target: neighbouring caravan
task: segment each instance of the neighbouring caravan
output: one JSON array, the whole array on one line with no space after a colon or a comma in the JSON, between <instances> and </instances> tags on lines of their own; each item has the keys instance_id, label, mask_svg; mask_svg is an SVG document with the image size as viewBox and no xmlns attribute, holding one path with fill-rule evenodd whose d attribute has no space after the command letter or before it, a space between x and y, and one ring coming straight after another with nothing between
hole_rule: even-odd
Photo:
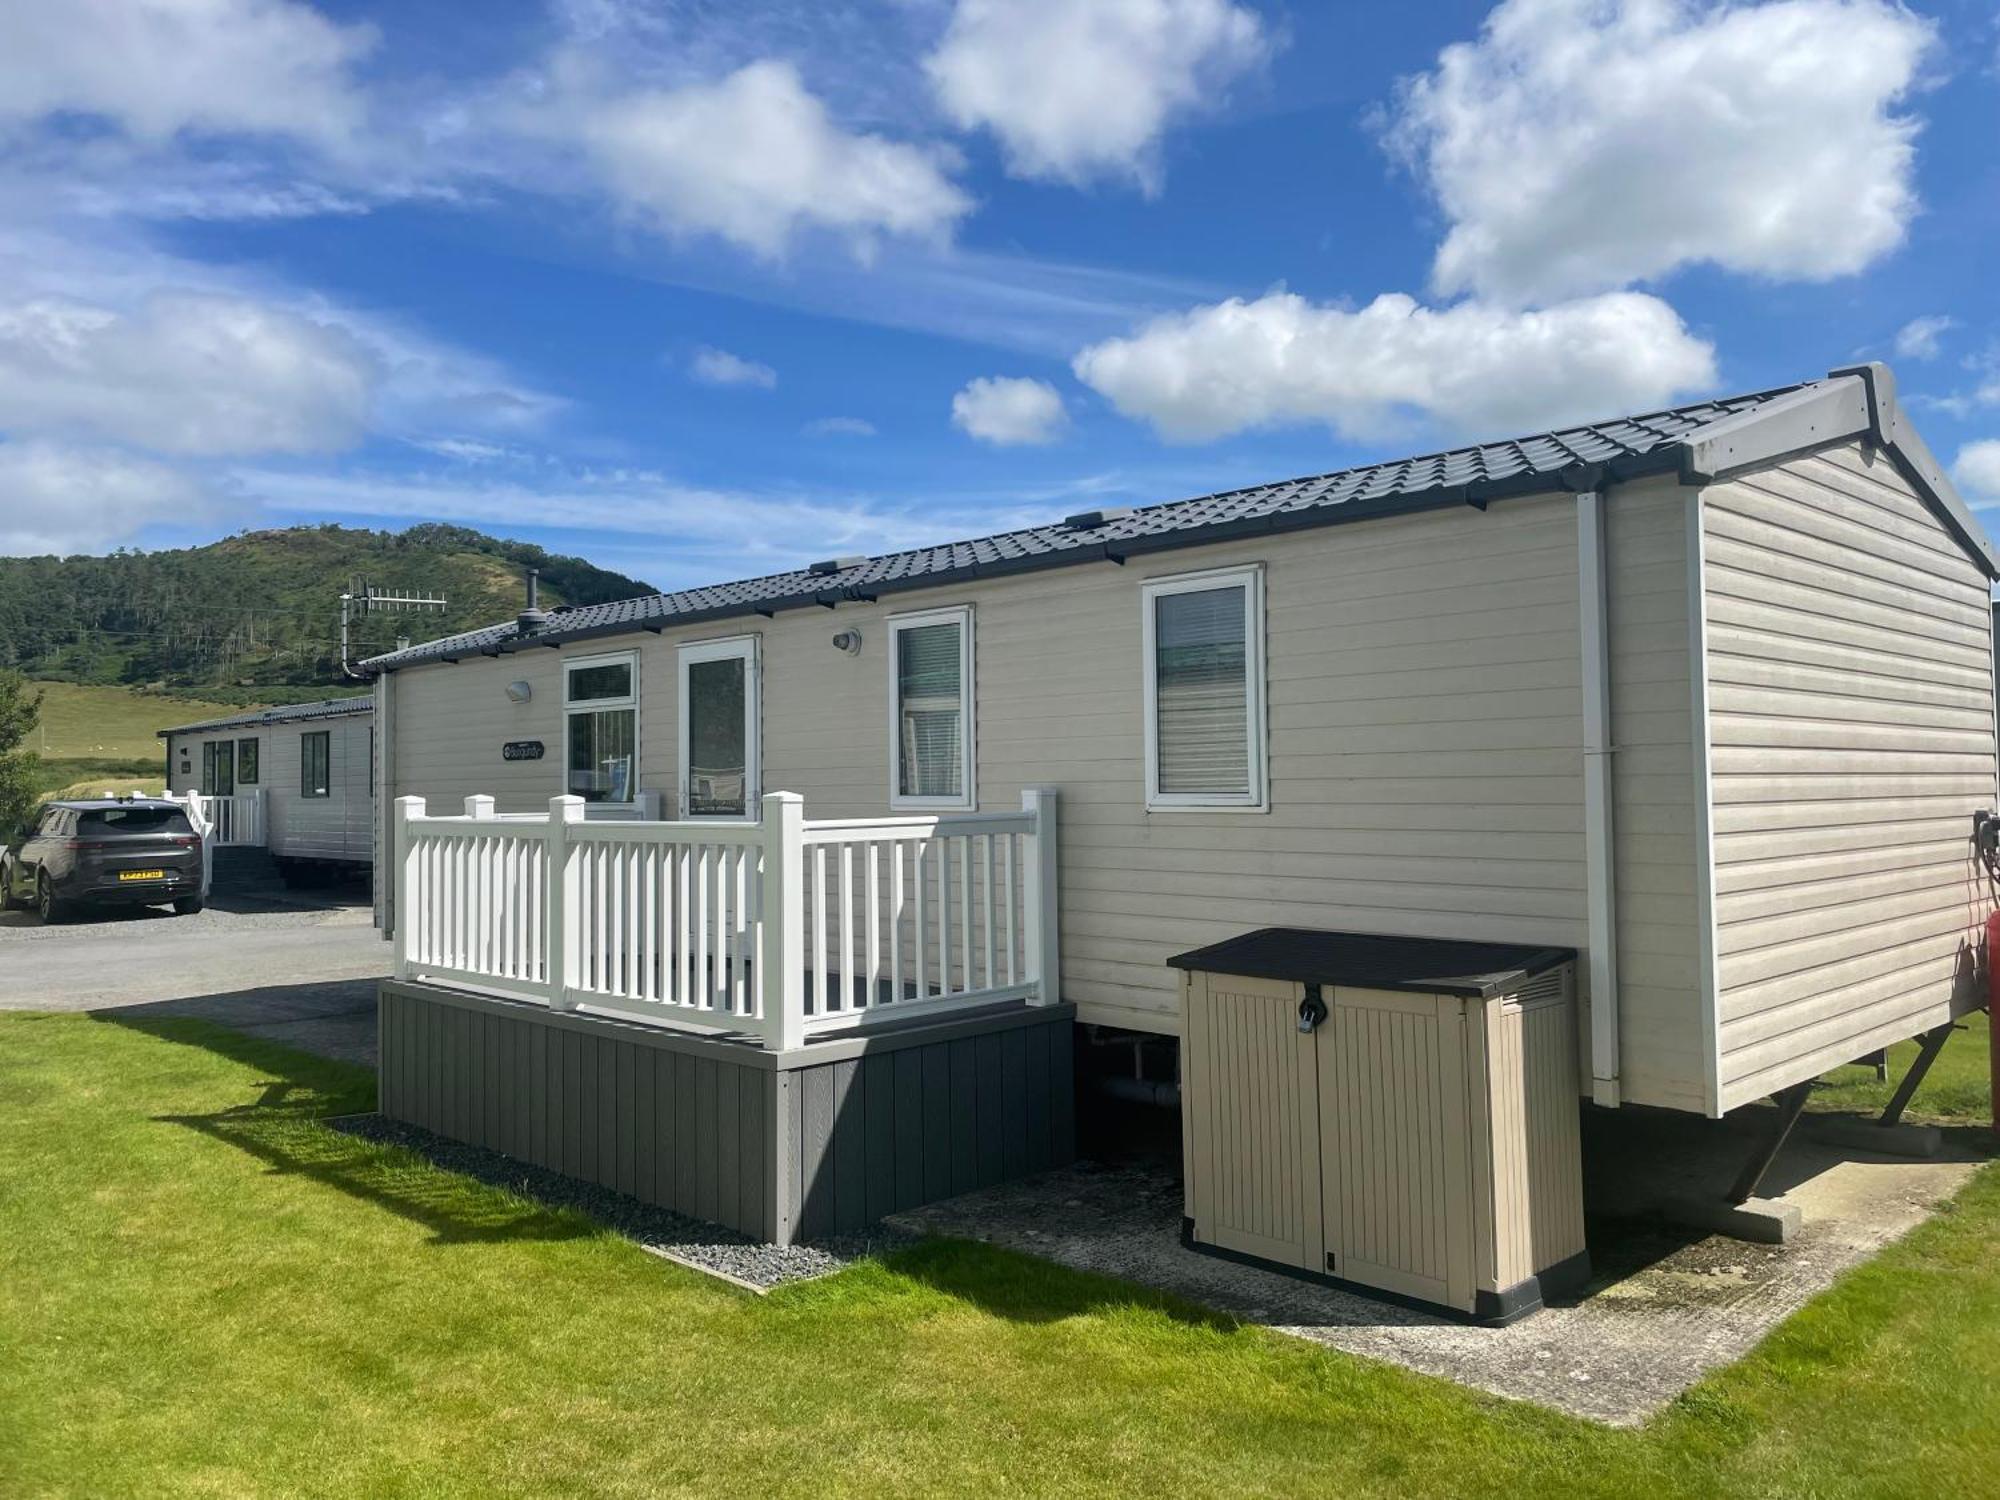
<instances>
[{"instance_id":1,"label":"neighbouring caravan","mask_svg":"<svg viewBox=\"0 0 2000 1500\"><path fill-rule=\"evenodd\" d=\"M1159 506L1089 512L1027 530L614 604L541 613L375 658L384 911L399 972L384 998L384 1109L450 1132L499 1130L492 1144L589 1176L622 1171L660 1201L717 1217L719 1173L752 1231L785 1240L1025 1170L1068 1150L1067 1051L1050 1024L1183 1038L1191 977L1169 958L1266 928L1522 946L1563 955L1575 1095L1718 1116L1975 1008L1988 887L1971 838L1974 812L1995 806L1993 549L1900 407L1889 370L1871 364L1791 387ZM1257 1094L1289 1054L1277 1044L1238 1057L1225 1086ZM608 1156L564 1138L602 1095ZM657 795L666 821L597 821ZM676 1131L644 1128L680 1091ZM966 1142L934 1171L924 1141ZM752 1121L771 1152L738 1152ZM474 1070L439 1071L462 1045ZM1487 1131L1495 1105L1460 1111Z\"/></svg>"},{"instance_id":2,"label":"neighbouring caravan","mask_svg":"<svg viewBox=\"0 0 2000 1500\"><path fill-rule=\"evenodd\" d=\"M366 695L254 711L164 730L168 793L195 796L212 830L209 841L220 850L257 851L223 858L258 863L265 852L288 883L329 873L366 872L374 863L374 701Z\"/></svg>"}]
</instances>

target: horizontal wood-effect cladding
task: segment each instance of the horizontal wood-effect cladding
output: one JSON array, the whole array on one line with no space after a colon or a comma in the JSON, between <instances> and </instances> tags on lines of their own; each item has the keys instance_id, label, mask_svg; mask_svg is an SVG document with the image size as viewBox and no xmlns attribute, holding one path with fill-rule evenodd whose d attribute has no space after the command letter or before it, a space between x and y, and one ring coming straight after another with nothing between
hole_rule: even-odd
<instances>
[{"instance_id":1,"label":"horizontal wood-effect cladding","mask_svg":"<svg viewBox=\"0 0 2000 1500\"><path fill-rule=\"evenodd\" d=\"M1996 800L1992 620L1987 579L1882 454L1846 444L1705 490L1703 508L1722 1108L1731 1108L1935 1024L1977 1003L1974 963L1986 893L1969 844L1971 812Z\"/></svg>"},{"instance_id":2,"label":"horizontal wood-effect cladding","mask_svg":"<svg viewBox=\"0 0 2000 1500\"><path fill-rule=\"evenodd\" d=\"M379 991L380 1111L388 1116L767 1241L782 1243L863 1228L884 1215L1066 1163L1074 1150L1073 1016L1069 1009L944 1023L861 1044L828 1044L776 1056L730 1042L656 1035L646 1028L589 1017L553 1017L539 1007L450 995L434 986L388 983Z\"/></svg>"},{"instance_id":3,"label":"horizontal wood-effect cladding","mask_svg":"<svg viewBox=\"0 0 2000 1500\"><path fill-rule=\"evenodd\" d=\"M969 603L976 616L977 793L984 810L1016 809L1023 786L1051 783L1061 789L1063 993L1088 1021L1173 1032L1180 1024L1169 954L1270 923L1581 945L1584 941L1580 678L1574 501L1548 496L1229 544L899 595L893 606L856 603L398 672L397 790L452 805L469 792L494 793L503 811L536 807L561 789L560 663L565 655L641 649L641 783L675 806L678 644L749 633L761 642L763 789L802 793L809 818L880 816L889 813L887 618L893 613ZM1271 811L1146 811L1143 788L1141 586L1149 578L1255 561L1267 567ZM501 744L529 737L548 743L544 762L502 763ZM837 630L859 630L864 648L851 658L829 644ZM528 680L532 701L510 704L504 686ZM1630 492L1672 496L1673 485L1648 480Z\"/></svg>"}]
</instances>

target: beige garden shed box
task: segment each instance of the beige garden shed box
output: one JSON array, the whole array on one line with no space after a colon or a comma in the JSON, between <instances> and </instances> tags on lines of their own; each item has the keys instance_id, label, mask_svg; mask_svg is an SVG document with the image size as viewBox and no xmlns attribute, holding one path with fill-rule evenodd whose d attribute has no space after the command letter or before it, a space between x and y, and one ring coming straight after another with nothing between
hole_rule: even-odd
<instances>
[{"instance_id":1,"label":"beige garden shed box","mask_svg":"<svg viewBox=\"0 0 2000 1500\"><path fill-rule=\"evenodd\" d=\"M1541 1307L1545 1293L1581 1283L1589 1275L1582 1207L1573 950L1294 929L1264 929L1172 958L1185 973L1182 1094L1187 1198L1184 1237L1193 1248L1258 1262L1494 1323L1509 1322Z\"/></svg>"}]
</instances>

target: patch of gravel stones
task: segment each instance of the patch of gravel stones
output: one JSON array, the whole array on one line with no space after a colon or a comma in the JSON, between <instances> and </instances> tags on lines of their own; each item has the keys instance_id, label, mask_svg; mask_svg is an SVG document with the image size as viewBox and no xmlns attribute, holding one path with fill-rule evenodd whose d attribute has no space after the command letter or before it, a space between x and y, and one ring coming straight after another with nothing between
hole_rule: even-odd
<instances>
[{"instance_id":1,"label":"patch of gravel stones","mask_svg":"<svg viewBox=\"0 0 2000 1500\"><path fill-rule=\"evenodd\" d=\"M755 1242L731 1230L475 1146L464 1144L375 1113L327 1120L328 1127L369 1141L406 1148L441 1168L520 1195L552 1208L576 1210L652 1252L761 1292L789 1283L831 1274L862 1258L882 1255L915 1244L922 1236L880 1225L858 1232L787 1247Z\"/></svg>"}]
</instances>

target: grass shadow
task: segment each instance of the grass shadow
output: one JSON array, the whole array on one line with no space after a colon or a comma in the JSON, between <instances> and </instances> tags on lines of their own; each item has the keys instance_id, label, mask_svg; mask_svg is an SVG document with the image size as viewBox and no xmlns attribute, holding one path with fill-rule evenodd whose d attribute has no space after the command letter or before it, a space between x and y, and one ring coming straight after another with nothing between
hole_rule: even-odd
<instances>
[{"instance_id":1,"label":"grass shadow","mask_svg":"<svg viewBox=\"0 0 2000 1500\"><path fill-rule=\"evenodd\" d=\"M504 1241L548 1241L587 1238L605 1231L581 1215L554 1210L506 1191L439 1169L412 1151L371 1142L328 1127L326 1120L373 1109L376 1090L372 1071L248 1036L207 1021L182 1017L137 1017L111 1011L95 1018L171 1044L201 1048L258 1073L258 1098L210 1113L154 1116L155 1120L194 1131L252 1156L274 1174L302 1177L369 1203L425 1228L437 1246Z\"/></svg>"},{"instance_id":2,"label":"grass shadow","mask_svg":"<svg viewBox=\"0 0 2000 1500\"><path fill-rule=\"evenodd\" d=\"M1069 1267L1023 1252L974 1240L933 1237L882 1256L883 1267L999 1319L1026 1324L1047 1324L1116 1311L1137 1311L1159 1315L1180 1325L1228 1335L1250 1326L1245 1320L1169 1293L1103 1273Z\"/></svg>"}]
</instances>

